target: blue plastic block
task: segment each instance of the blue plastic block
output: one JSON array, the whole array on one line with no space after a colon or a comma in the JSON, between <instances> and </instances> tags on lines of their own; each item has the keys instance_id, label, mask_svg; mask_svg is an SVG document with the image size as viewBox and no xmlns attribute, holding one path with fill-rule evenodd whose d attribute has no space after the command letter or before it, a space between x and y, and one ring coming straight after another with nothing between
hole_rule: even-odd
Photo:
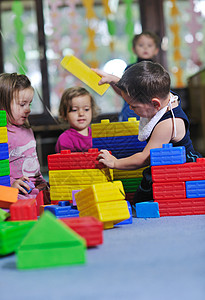
<instances>
[{"instance_id":1,"label":"blue plastic block","mask_svg":"<svg viewBox=\"0 0 205 300\"><path fill-rule=\"evenodd\" d=\"M70 201L61 201L64 202L68 202L69 204L70 205L59 206L61 205L51 205L45 206L44 210L47 210L54 214L57 218L62 218L75 217L79 217L79 212L78 210L71 207L69 202Z\"/></svg>"},{"instance_id":2,"label":"blue plastic block","mask_svg":"<svg viewBox=\"0 0 205 300\"><path fill-rule=\"evenodd\" d=\"M186 197L189 198L204 198L205 196L205 180L197 180L195 181L189 181L185 182L186 188Z\"/></svg>"},{"instance_id":3,"label":"blue plastic block","mask_svg":"<svg viewBox=\"0 0 205 300\"><path fill-rule=\"evenodd\" d=\"M6 143L0 143L0 160L8 159L9 157L8 144Z\"/></svg>"},{"instance_id":4,"label":"blue plastic block","mask_svg":"<svg viewBox=\"0 0 205 300\"><path fill-rule=\"evenodd\" d=\"M146 145L146 141L142 142L141 143L138 139L138 135L133 135L131 136L123 136L109 137L93 138L93 148L104 149L106 149L113 152L113 151L128 150L135 150L135 154L137 152L141 152L144 148Z\"/></svg>"},{"instance_id":5,"label":"blue plastic block","mask_svg":"<svg viewBox=\"0 0 205 300\"><path fill-rule=\"evenodd\" d=\"M150 154L151 166L163 165L182 164L186 162L186 155L185 148L184 146L178 147L172 147L174 146L170 143L168 144L163 144L163 147L161 148L152 149L150 150Z\"/></svg>"},{"instance_id":6,"label":"blue plastic block","mask_svg":"<svg viewBox=\"0 0 205 300\"><path fill-rule=\"evenodd\" d=\"M159 206L157 202L149 201L148 202L144 202L136 203L135 206L136 210L136 214L137 218L158 218L160 217L159 212Z\"/></svg>"},{"instance_id":7,"label":"blue plastic block","mask_svg":"<svg viewBox=\"0 0 205 300\"><path fill-rule=\"evenodd\" d=\"M0 185L6 186L10 187L10 176L8 175L4 175L6 176L0 176Z\"/></svg>"},{"instance_id":8,"label":"blue plastic block","mask_svg":"<svg viewBox=\"0 0 205 300\"><path fill-rule=\"evenodd\" d=\"M131 205L129 201L127 201L128 209L130 214L130 218L122 221L119 223L118 223L114 225L119 225L132 224L132 209Z\"/></svg>"}]
</instances>

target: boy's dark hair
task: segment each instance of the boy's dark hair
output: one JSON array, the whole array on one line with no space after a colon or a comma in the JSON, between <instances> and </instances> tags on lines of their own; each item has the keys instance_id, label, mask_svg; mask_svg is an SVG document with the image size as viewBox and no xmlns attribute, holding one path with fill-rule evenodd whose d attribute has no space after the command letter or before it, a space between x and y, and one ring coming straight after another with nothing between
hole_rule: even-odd
<instances>
[{"instance_id":1,"label":"boy's dark hair","mask_svg":"<svg viewBox=\"0 0 205 300\"><path fill-rule=\"evenodd\" d=\"M154 42L157 48L161 47L160 46L160 39L155 33L148 31L144 31L139 34L137 34L133 37L132 44L133 48L135 48L137 42L141 36L146 36L152 39L153 39Z\"/></svg>"},{"instance_id":2,"label":"boy's dark hair","mask_svg":"<svg viewBox=\"0 0 205 300\"><path fill-rule=\"evenodd\" d=\"M5 110L7 115L7 119L8 123L11 123L13 116L11 110L11 102L13 101L14 95L15 93L19 94L19 91L29 88L33 88L29 79L26 75L14 73L4 73L0 74L0 108L1 110Z\"/></svg>"},{"instance_id":3,"label":"boy's dark hair","mask_svg":"<svg viewBox=\"0 0 205 300\"><path fill-rule=\"evenodd\" d=\"M120 89L131 97L135 102L135 100L141 103L151 103L152 98L156 97L162 100L166 99L170 91L170 77L168 73L159 63L155 63L148 61L142 61L142 62L135 64L125 71L122 77L116 85Z\"/></svg>"},{"instance_id":4,"label":"boy's dark hair","mask_svg":"<svg viewBox=\"0 0 205 300\"><path fill-rule=\"evenodd\" d=\"M62 95L60 104L59 109L59 114L60 118L62 121L66 119L67 117L67 112L72 110L72 99L76 97L81 96L87 95L90 96L91 101L92 117L93 118L94 118L98 115L99 111L99 109L92 95L86 89L82 87L76 86L77 87L72 87L64 90L63 94Z\"/></svg>"}]
</instances>

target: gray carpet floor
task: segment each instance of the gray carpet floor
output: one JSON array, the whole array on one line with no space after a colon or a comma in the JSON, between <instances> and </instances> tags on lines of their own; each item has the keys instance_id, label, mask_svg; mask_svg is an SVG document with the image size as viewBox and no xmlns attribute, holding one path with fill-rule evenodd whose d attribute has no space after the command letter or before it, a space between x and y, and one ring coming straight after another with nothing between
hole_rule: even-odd
<instances>
[{"instance_id":1,"label":"gray carpet floor","mask_svg":"<svg viewBox=\"0 0 205 300\"><path fill-rule=\"evenodd\" d=\"M133 219L133 224L119 226L103 232L104 238L104 244L87 250L87 261L85 265L60 267L36 270L21 271L16 269L16 257L12 255L0 258L0 300L29 300L42 299L47 300L82 299L86 300L99 299L129 299L146 300L150 299L165 300L205 300L205 215L198 216L164 217L156 219Z\"/></svg>"}]
</instances>

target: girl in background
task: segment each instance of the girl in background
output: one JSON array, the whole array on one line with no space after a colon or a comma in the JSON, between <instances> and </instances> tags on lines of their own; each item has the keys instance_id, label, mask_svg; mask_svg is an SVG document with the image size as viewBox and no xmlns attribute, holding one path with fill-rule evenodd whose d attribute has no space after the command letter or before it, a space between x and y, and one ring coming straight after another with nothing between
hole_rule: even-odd
<instances>
[{"instance_id":1,"label":"girl in background","mask_svg":"<svg viewBox=\"0 0 205 300\"><path fill-rule=\"evenodd\" d=\"M30 107L34 96L34 90L28 77L24 75L19 75L16 73L2 73L0 76L0 109L6 111L7 117L7 123L8 143L9 153L10 179L11 187L18 188L19 192L18 199L35 198L40 190L47 188L47 183L42 176L36 150L36 143L33 132L28 123L28 117L31 111ZM29 195L27 190L30 190L30 186L26 182L33 183L34 187Z\"/></svg>"},{"instance_id":2,"label":"girl in background","mask_svg":"<svg viewBox=\"0 0 205 300\"><path fill-rule=\"evenodd\" d=\"M89 126L93 118L96 117L99 110L92 96L85 88L81 87L72 87L65 90L61 98L59 110L59 114L62 120L69 124L69 128L65 132L60 135L57 141L55 149L57 153L62 151L60 150L66 150L70 149L72 153L73 152L82 152L86 151L92 147L92 138L91 129Z\"/></svg>"}]
</instances>

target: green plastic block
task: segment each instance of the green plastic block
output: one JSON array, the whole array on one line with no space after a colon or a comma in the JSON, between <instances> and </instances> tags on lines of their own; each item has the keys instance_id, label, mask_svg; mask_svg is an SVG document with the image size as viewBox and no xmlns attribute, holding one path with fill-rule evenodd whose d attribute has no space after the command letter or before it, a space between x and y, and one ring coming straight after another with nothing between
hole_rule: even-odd
<instances>
[{"instance_id":1,"label":"green plastic block","mask_svg":"<svg viewBox=\"0 0 205 300\"><path fill-rule=\"evenodd\" d=\"M125 192L125 193L134 192L136 191L142 180L142 178L127 178L123 179L120 179L121 183L122 182Z\"/></svg>"},{"instance_id":2,"label":"green plastic block","mask_svg":"<svg viewBox=\"0 0 205 300\"><path fill-rule=\"evenodd\" d=\"M0 176L5 176L10 174L9 160L7 159L3 160L0 160Z\"/></svg>"},{"instance_id":3,"label":"green plastic block","mask_svg":"<svg viewBox=\"0 0 205 300\"><path fill-rule=\"evenodd\" d=\"M0 225L0 255L6 255L16 251L21 242L28 232L36 222L37 221L17 221L13 222L11 221L7 221L5 222L1 222Z\"/></svg>"},{"instance_id":4,"label":"green plastic block","mask_svg":"<svg viewBox=\"0 0 205 300\"><path fill-rule=\"evenodd\" d=\"M5 127L7 125L6 112L7 111L0 110L0 127Z\"/></svg>"},{"instance_id":5,"label":"green plastic block","mask_svg":"<svg viewBox=\"0 0 205 300\"><path fill-rule=\"evenodd\" d=\"M84 239L71 229L65 225L53 216L50 212L46 211L24 239L18 249L17 254L17 267L20 269L28 269L49 267L69 265L76 264L81 264L85 263L86 243Z\"/></svg>"},{"instance_id":6,"label":"green plastic block","mask_svg":"<svg viewBox=\"0 0 205 300\"><path fill-rule=\"evenodd\" d=\"M0 222L2 222L7 219L10 215L11 214L7 212L0 208Z\"/></svg>"}]
</instances>

